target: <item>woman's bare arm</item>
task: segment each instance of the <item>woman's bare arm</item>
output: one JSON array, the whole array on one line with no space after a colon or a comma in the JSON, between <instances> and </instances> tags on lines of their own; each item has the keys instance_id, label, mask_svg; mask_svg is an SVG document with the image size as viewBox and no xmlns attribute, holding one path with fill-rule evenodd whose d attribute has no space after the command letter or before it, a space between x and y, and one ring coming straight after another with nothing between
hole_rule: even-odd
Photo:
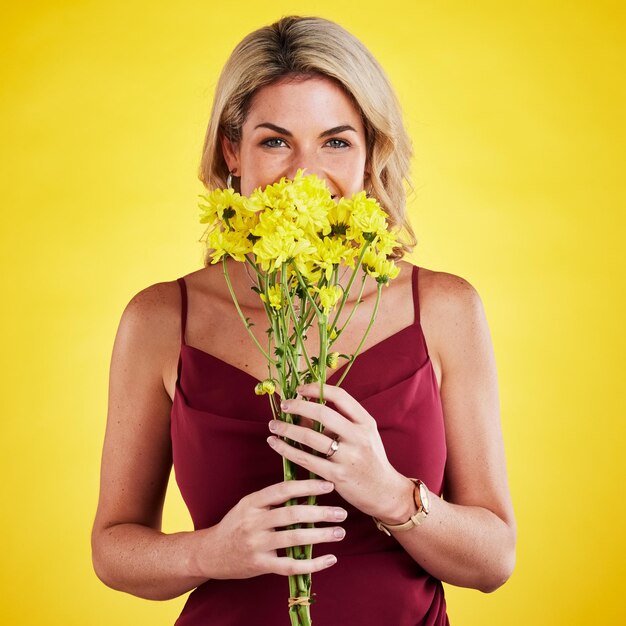
<instances>
[{"instance_id":1,"label":"woman's bare arm","mask_svg":"<svg viewBox=\"0 0 626 626\"><path fill-rule=\"evenodd\" d=\"M468 284L457 277L429 273L427 280L420 280L423 324L436 370L442 365L443 377L441 388L448 450L445 491L447 502L433 496L430 513L421 526L393 534L415 561L435 577L452 584L490 591L498 587L511 575L515 554L515 525L508 491L499 419L497 387L493 352L480 299ZM320 476L334 482L338 493L354 506L390 525L403 524L415 513L412 481L393 468L386 455L376 421L358 401L341 388L326 384L323 397L335 407L298 399L282 402L283 410L320 422L340 440L341 455L330 458L325 455L333 438L305 427L280 421L269 423L274 435L267 439L275 451ZM320 398L319 384L309 384L298 389L305 398ZM304 449L290 445L288 440L304 444ZM315 455L307 451L307 447L320 453Z\"/></svg>"},{"instance_id":2,"label":"woman's bare arm","mask_svg":"<svg viewBox=\"0 0 626 626\"><path fill-rule=\"evenodd\" d=\"M122 315L113 350L110 373L108 417L102 460L100 498L92 533L92 548L94 569L101 580L113 588L151 599L167 599L183 594L207 579L191 575L191 560L199 539L196 533L177 533L169 536L160 531L164 498L172 463L170 432L171 401L163 384L165 359L177 351L179 306L176 283L163 283L148 288L133 298Z\"/></svg>"},{"instance_id":3,"label":"woman's bare arm","mask_svg":"<svg viewBox=\"0 0 626 626\"><path fill-rule=\"evenodd\" d=\"M177 359L180 343L180 298L176 283L163 283L144 290L131 301L123 314L115 342L111 365L108 419L102 461L100 499L92 533L93 564L98 577L110 587L149 599L161 600L174 598L213 578L245 578L268 573L287 575L319 571L333 565L335 560L326 555L302 561L278 555L277 551L290 546L341 541L334 533L335 527L276 530L296 523L341 522L347 512L334 506L280 506L292 498L326 493L334 487L320 480L303 480L278 483L243 497L215 526L195 531L166 534L161 532L162 509L172 462L170 431L171 400L165 389L163 372Z\"/></svg>"},{"instance_id":4,"label":"woman's bare arm","mask_svg":"<svg viewBox=\"0 0 626 626\"><path fill-rule=\"evenodd\" d=\"M445 501L431 495L431 512L420 527L392 534L414 558L430 573L444 581L459 586L476 588L486 592L493 591L506 581L512 573L515 560L516 526L508 487L500 420L496 367L490 335L481 300L472 286L459 277L442 273L425 273L420 270L420 287L422 307L422 322L432 358L441 366L441 392L446 430L447 458L444 492ZM410 494L403 498L409 508L388 523L402 523L413 513ZM413 484L406 485L407 494L412 493Z\"/></svg>"}]
</instances>

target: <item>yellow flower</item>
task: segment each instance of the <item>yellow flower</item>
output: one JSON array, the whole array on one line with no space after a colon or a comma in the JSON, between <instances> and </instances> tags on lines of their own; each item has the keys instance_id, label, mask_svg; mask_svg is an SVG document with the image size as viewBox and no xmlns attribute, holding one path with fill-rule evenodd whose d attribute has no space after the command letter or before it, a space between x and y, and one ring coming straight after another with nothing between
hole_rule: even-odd
<instances>
[{"instance_id":1,"label":"yellow flower","mask_svg":"<svg viewBox=\"0 0 626 626\"><path fill-rule=\"evenodd\" d=\"M269 302L270 306L279 311L282 307L282 294L280 285L273 285L268 288L268 297L265 296L265 294L260 294L260 297L263 302Z\"/></svg>"},{"instance_id":2,"label":"yellow flower","mask_svg":"<svg viewBox=\"0 0 626 626\"><path fill-rule=\"evenodd\" d=\"M209 233L206 240L208 248L214 249L210 255L212 259L212 263L218 262L222 256L228 255L241 262L245 262L245 255L252 251L252 242L242 233L237 231L221 230L217 228Z\"/></svg>"},{"instance_id":3,"label":"yellow flower","mask_svg":"<svg viewBox=\"0 0 626 626\"><path fill-rule=\"evenodd\" d=\"M256 240L253 246L253 251L257 259L264 271L268 271L279 269L283 263L293 260L301 256L309 255L316 250L307 239L297 239L285 232L285 229L278 227L276 232L259 236L260 238Z\"/></svg>"},{"instance_id":4,"label":"yellow flower","mask_svg":"<svg viewBox=\"0 0 626 626\"><path fill-rule=\"evenodd\" d=\"M244 207L243 199L241 195L231 189L221 190L223 189L216 189L203 196L199 196L207 203L198 205L202 212L200 219L200 223L212 223L217 219L223 221L233 215L237 210L241 211Z\"/></svg>"},{"instance_id":5,"label":"yellow flower","mask_svg":"<svg viewBox=\"0 0 626 626\"><path fill-rule=\"evenodd\" d=\"M257 224L257 215L246 207L246 199L231 189L223 190L217 189L201 197L208 203L199 205L202 211L200 222L209 224L202 238L210 251L211 263L215 263L224 256L230 256L238 261L244 262L244 256L252 251L252 241L249 230Z\"/></svg>"},{"instance_id":6,"label":"yellow flower","mask_svg":"<svg viewBox=\"0 0 626 626\"><path fill-rule=\"evenodd\" d=\"M331 226L329 220L329 211L335 204L325 181L314 175L304 176L303 170L299 169L294 178L291 188L293 202L297 211L296 224L313 235L320 233L325 236L331 232Z\"/></svg>"},{"instance_id":7,"label":"yellow flower","mask_svg":"<svg viewBox=\"0 0 626 626\"><path fill-rule=\"evenodd\" d=\"M362 237L367 240L371 240L377 235L381 234L386 231L387 227L386 214L374 198L367 197L366 192L362 191L352 197L351 202L352 203L347 234L349 238L358 240Z\"/></svg>"},{"instance_id":8,"label":"yellow flower","mask_svg":"<svg viewBox=\"0 0 626 626\"><path fill-rule=\"evenodd\" d=\"M332 286L314 287L311 288L313 292L319 294L319 303L325 314L327 314L332 310L343 295L343 291L340 286L336 285L330 285Z\"/></svg>"},{"instance_id":9,"label":"yellow flower","mask_svg":"<svg viewBox=\"0 0 626 626\"><path fill-rule=\"evenodd\" d=\"M254 390L256 395L264 395L268 394L270 395L275 392L275 382L271 379L266 379L257 383Z\"/></svg>"},{"instance_id":10,"label":"yellow flower","mask_svg":"<svg viewBox=\"0 0 626 626\"><path fill-rule=\"evenodd\" d=\"M340 239L332 239L326 236L323 239L316 242L316 248L317 256L314 261L325 273L326 280L330 280L334 266L339 265L343 260L345 265L354 268L355 263L354 252L353 248Z\"/></svg>"},{"instance_id":11,"label":"yellow flower","mask_svg":"<svg viewBox=\"0 0 626 626\"><path fill-rule=\"evenodd\" d=\"M382 284L387 284L399 274L400 268L396 266L393 260L388 259L385 255L378 253L371 249L368 249L363 256L363 269L378 282Z\"/></svg>"},{"instance_id":12,"label":"yellow flower","mask_svg":"<svg viewBox=\"0 0 626 626\"><path fill-rule=\"evenodd\" d=\"M314 284L319 282L322 276L322 272L311 256L306 254L301 254L294 258L293 265L289 267L290 277L296 277L296 270L301 274L306 284ZM295 278L295 279L297 283L297 278Z\"/></svg>"},{"instance_id":13,"label":"yellow flower","mask_svg":"<svg viewBox=\"0 0 626 626\"><path fill-rule=\"evenodd\" d=\"M264 190L256 189L251 195L246 204L249 209L260 213L259 217L261 221L269 219L276 223L283 222L289 222L294 223L296 218L296 210L292 198L290 198L288 193L283 193L282 189L286 183L286 179L283 179L278 183L268 186Z\"/></svg>"},{"instance_id":14,"label":"yellow flower","mask_svg":"<svg viewBox=\"0 0 626 626\"><path fill-rule=\"evenodd\" d=\"M347 232L349 225L352 202L342 197L338 202L333 204L329 211L328 217L331 227L332 237L346 237Z\"/></svg>"},{"instance_id":15,"label":"yellow flower","mask_svg":"<svg viewBox=\"0 0 626 626\"><path fill-rule=\"evenodd\" d=\"M284 237L296 238L297 239L306 237L305 230L296 224L296 218L295 214L291 209L287 210L267 208L258 214L258 223L253 230L254 236L264 237L278 233Z\"/></svg>"},{"instance_id":16,"label":"yellow flower","mask_svg":"<svg viewBox=\"0 0 626 626\"><path fill-rule=\"evenodd\" d=\"M332 369L336 369L338 365L339 357L340 356L338 352L332 352L327 355L327 358L326 363L328 367Z\"/></svg>"},{"instance_id":17,"label":"yellow flower","mask_svg":"<svg viewBox=\"0 0 626 626\"><path fill-rule=\"evenodd\" d=\"M379 266L380 270L380 275L377 279L377 282L387 285L389 281L394 279L398 276L400 272L400 268L391 260L386 259L381 262Z\"/></svg>"},{"instance_id":18,"label":"yellow flower","mask_svg":"<svg viewBox=\"0 0 626 626\"><path fill-rule=\"evenodd\" d=\"M385 255L386 257L393 253L396 248L401 247L401 243L397 240L397 232L391 231L387 231L379 233L375 246L376 250L381 254Z\"/></svg>"},{"instance_id":19,"label":"yellow flower","mask_svg":"<svg viewBox=\"0 0 626 626\"><path fill-rule=\"evenodd\" d=\"M327 235L330 231L330 225L328 219L328 211L333 201L325 182L314 175L305 177L302 170L298 170L293 181L283 178L278 182L268 186L264 189L256 189L249 198L250 209L256 211L260 210L273 216L274 220L289 221L299 228L308 231L312 236L319 232Z\"/></svg>"}]
</instances>

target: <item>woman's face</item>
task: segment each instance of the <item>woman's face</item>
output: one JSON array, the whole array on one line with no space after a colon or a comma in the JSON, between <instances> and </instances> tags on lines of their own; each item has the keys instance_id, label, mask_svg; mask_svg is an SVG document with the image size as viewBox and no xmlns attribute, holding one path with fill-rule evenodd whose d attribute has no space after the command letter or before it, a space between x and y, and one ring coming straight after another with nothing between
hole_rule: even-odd
<instances>
[{"instance_id":1,"label":"woman's face","mask_svg":"<svg viewBox=\"0 0 626 626\"><path fill-rule=\"evenodd\" d=\"M315 174L326 181L333 196L348 197L364 188L367 156L365 132L360 113L342 89L328 78L287 79L262 88L253 97L247 118L242 128L241 141L236 144L224 138L222 144L226 161L231 172L240 178L241 193L248 196L256 187L264 187L286 177L292 180L298 168L306 169L305 174Z\"/></svg>"}]
</instances>

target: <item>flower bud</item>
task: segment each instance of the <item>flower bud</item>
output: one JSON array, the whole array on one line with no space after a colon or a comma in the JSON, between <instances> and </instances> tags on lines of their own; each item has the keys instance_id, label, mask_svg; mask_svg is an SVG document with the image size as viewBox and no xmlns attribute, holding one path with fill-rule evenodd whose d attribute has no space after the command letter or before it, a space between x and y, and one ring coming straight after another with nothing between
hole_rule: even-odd
<instances>
[{"instance_id":1,"label":"flower bud","mask_svg":"<svg viewBox=\"0 0 626 626\"><path fill-rule=\"evenodd\" d=\"M260 395L273 394L275 391L275 385L272 379L266 379L258 383L257 383L254 390L256 395Z\"/></svg>"},{"instance_id":2,"label":"flower bud","mask_svg":"<svg viewBox=\"0 0 626 626\"><path fill-rule=\"evenodd\" d=\"M338 352L332 352L327 355L326 364L329 368L334 369L336 369L338 365L339 360L339 356L340 356Z\"/></svg>"}]
</instances>

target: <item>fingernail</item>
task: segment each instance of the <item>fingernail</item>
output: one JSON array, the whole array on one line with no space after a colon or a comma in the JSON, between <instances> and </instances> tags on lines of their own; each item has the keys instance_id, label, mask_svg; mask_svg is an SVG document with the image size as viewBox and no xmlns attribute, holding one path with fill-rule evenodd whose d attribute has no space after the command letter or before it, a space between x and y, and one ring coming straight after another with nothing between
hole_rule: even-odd
<instances>
[{"instance_id":1,"label":"fingernail","mask_svg":"<svg viewBox=\"0 0 626 626\"><path fill-rule=\"evenodd\" d=\"M278 428L278 424L277 421L273 420L269 422L269 427L270 431L275 432L277 432Z\"/></svg>"},{"instance_id":2,"label":"fingernail","mask_svg":"<svg viewBox=\"0 0 626 626\"><path fill-rule=\"evenodd\" d=\"M326 481L322 483L321 487L323 491L331 491L334 489L334 485L332 482Z\"/></svg>"},{"instance_id":3,"label":"fingernail","mask_svg":"<svg viewBox=\"0 0 626 626\"><path fill-rule=\"evenodd\" d=\"M345 535L345 530L342 528L338 527L333 530L333 535L337 538L343 538Z\"/></svg>"},{"instance_id":4,"label":"fingernail","mask_svg":"<svg viewBox=\"0 0 626 626\"><path fill-rule=\"evenodd\" d=\"M289 408L289 403L286 401L282 401L280 405L281 407L281 409L286 410Z\"/></svg>"},{"instance_id":5,"label":"fingernail","mask_svg":"<svg viewBox=\"0 0 626 626\"><path fill-rule=\"evenodd\" d=\"M346 519L347 515L347 511L346 511L342 509L336 509L334 512L334 518L339 521Z\"/></svg>"},{"instance_id":6,"label":"fingernail","mask_svg":"<svg viewBox=\"0 0 626 626\"><path fill-rule=\"evenodd\" d=\"M267 440L268 444L273 448L276 447L276 437L268 437Z\"/></svg>"},{"instance_id":7,"label":"fingernail","mask_svg":"<svg viewBox=\"0 0 626 626\"><path fill-rule=\"evenodd\" d=\"M325 558L324 562L326 566L330 566L335 564L337 562L337 558L333 555L330 555Z\"/></svg>"}]
</instances>

